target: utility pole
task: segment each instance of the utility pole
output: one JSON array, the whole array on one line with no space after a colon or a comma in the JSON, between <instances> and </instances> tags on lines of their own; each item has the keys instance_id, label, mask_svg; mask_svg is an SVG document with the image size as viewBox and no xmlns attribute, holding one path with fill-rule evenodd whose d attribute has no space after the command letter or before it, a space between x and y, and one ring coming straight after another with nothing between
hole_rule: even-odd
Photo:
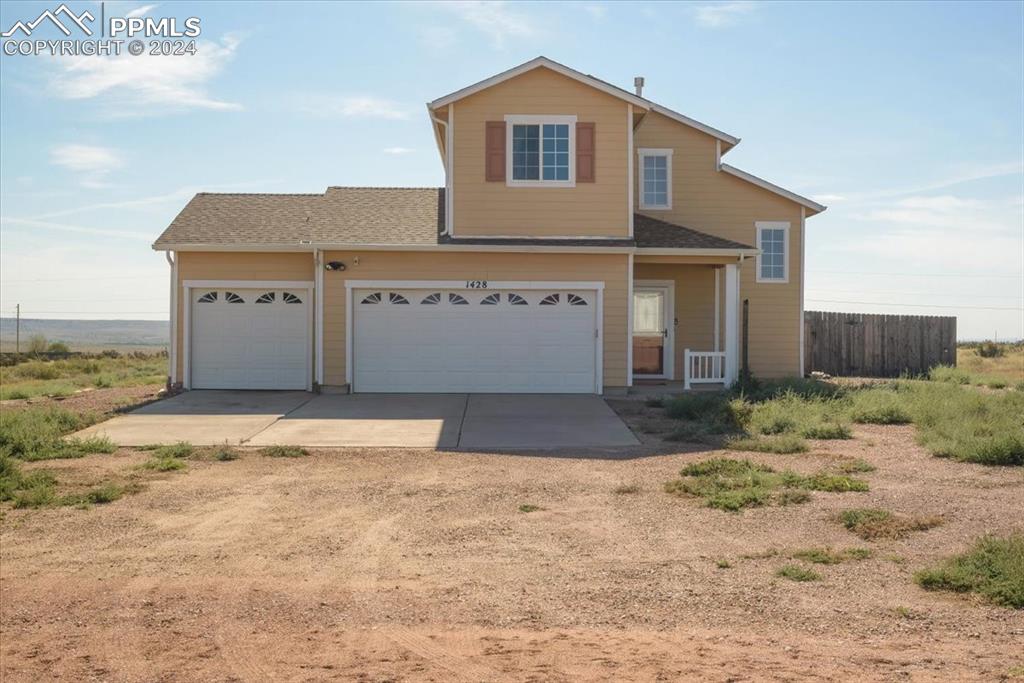
<instances>
[{"instance_id":1,"label":"utility pole","mask_svg":"<svg viewBox=\"0 0 1024 683\"><path fill-rule=\"evenodd\" d=\"M16 304L16 355L20 355L20 304Z\"/></svg>"}]
</instances>

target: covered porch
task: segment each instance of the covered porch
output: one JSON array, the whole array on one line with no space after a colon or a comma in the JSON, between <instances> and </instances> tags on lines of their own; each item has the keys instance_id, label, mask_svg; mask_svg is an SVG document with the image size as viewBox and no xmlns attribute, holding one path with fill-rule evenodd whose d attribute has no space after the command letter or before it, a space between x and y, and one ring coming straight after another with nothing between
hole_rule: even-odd
<instances>
[{"instance_id":1,"label":"covered porch","mask_svg":"<svg viewBox=\"0 0 1024 683\"><path fill-rule=\"evenodd\" d=\"M638 254L634 256L631 283L630 348L631 392L653 394L727 387L738 379L740 367L740 271L744 258L734 253L719 255Z\"/></svg>"}]
</instances>

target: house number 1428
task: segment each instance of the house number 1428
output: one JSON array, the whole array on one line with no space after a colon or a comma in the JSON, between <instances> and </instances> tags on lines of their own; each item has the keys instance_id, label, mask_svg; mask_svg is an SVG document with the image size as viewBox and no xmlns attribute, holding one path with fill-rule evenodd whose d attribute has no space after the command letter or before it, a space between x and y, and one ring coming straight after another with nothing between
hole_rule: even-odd
<instances>
[{"instance_id":1,"label":"house number 1428","mask_svg":"<svg viewBox=\"0 0 1024 683\"><path fill-rule=\"evenodd\" d=\"M473 289L488 289L488 282L483 280L471 280L466 282L466 288Z\"/></svg>"}]
</instances>

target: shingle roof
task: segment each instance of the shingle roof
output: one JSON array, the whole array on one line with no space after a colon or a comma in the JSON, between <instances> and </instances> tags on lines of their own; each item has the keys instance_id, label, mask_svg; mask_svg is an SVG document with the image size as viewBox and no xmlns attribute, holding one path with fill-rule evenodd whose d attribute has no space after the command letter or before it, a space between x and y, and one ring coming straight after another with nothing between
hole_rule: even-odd
<instances>
[{"instance_id":1,"label":"shingle roof","mask_svg":"<svg viewBox=\"0 0 1024 683\"><path fill-rule=\"evenodd\" d=\"M423 245L454 244L469 245L615 247L665 248L748 249L752 247L640 214L634 216L635 239L620 239L452 238L441 234L444 224L444 188L397 188L329 187L324 194L231 194L199 193L189 202L154 244L154 248L161 249L185 245L248 246L296 246L303 244Z\"/></svg>"},{"instance_id":2,"label":"shingle roof","mask_svg":"<svg viewBox=\"0 0 1024 683\"><path fill-rule=\"evenodd\" d=\"M640 214L634 214L634 233L637 248L673 248L740 249L755 249L749 245L718 237L689 228Z\"/></svg>"},{"instance_id":3,"label":"shingle roof","mask_svg":"<svg viewBox=\"0 0 1024 683\"><path fill-rule=\"evenodd\" d=\"M323 194L240 194L198 193L183 209L156 241L154 247L159 249L162 244L205 244L228 245L263 244L295 244L311 238L310 220L316 207L323 199Z\"/></svg>"},{"instance_id":4,"label":"shingle roof","mask_svg":"<svg viewBox=\"0 0 1024 683\"><path fill-rule=\"evenodd\" d=\"M314 224L314 241L327 243L384 244L409 244L436 245L444 223L443 188L399 188L329 187L316 213Z\"/></svg>"}]
</instances>

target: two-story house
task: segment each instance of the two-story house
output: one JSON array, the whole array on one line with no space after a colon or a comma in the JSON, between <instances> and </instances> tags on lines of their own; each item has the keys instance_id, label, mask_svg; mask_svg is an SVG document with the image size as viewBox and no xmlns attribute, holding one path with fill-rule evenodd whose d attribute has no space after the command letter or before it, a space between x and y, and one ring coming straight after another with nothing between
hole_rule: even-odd
<instances>
[{"instance_id":1,"label":"two-story house","mask_svg":"<svg viewBox=\"0 0 1024 683\"><path fill-rule=\"evenodd\" d=\"M166 252L171 268L171 383L189 388L345 390L359 392L621 392L639 380L681 380L729 383L737 379L744 338L750 371L761 378L802 374L805 219L826 207L722 162L739 139L618 87L541 57L431 102L426 106L446 179L444 188L329 187L323 194L197 194L152 246ZM748 301L747 328L743 335L742 301Z\"/></svg>"}]
</instances>

